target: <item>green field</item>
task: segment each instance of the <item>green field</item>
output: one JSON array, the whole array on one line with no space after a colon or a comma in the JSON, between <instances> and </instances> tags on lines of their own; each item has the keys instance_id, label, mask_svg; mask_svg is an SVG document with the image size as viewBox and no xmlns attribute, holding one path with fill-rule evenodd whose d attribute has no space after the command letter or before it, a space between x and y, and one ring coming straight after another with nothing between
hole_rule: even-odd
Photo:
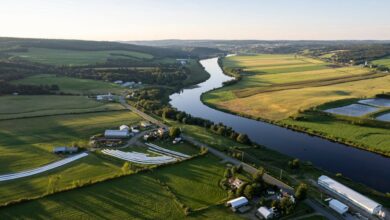
<instances>
[{"instance_id":1,"label":"green field","mask_svg":"<svg viewBox=\"0 0 390 220\"><path fill-rule=\"evenodd\" d=\"M12 83L17 84L40 85L58 85L61 92L75 94L85 94L83 95L92 94L103 94L111 92L112 93L118 93L123 92L124 88L118 85L113 83L94 80L86 79L82 79L66 77L57 76L53 75L44 74L40 75L36 75L25 78L18 80L12 81Z\"/></svg>"},{"instance_id":2,"label":"green field","mask_svg":"<svg viewBox=\"0 0 390 220\"><path fill-rule=\"evenodd\" d=\"M381 65L385 66L390 67L390 57L387 57L385 58L377 60L374 60L372 63L376 65Z\"/></svg>"},{"instance_id":3,"label":"green field","mask_svg":"<svg viewBox=\"0 0 390 220\"><path fill-rule=\"evenodd\" d=\"M73 142L77 142L81 144L88 144L90 136L102 132L106 129L119 126L123 124L129 124L136 123L141 120L138 116L127 111L114 112L62 115L30 118L22 119L4 120L0 121L0 154L2 159L0 161L0 172L2 174L34 168L59 159L51 152L54 146L68 146Z\"/></svg>"},{"instance_id":4,"label":"green field","mask_svg":"<svg viewBox=\"0 0 390 220\"><path fill-rule=\"evenodd\" d=\"M42 95L38 96L1 96L0 99L1 104L0 107L0 119L20 118L25 117L32 117L46 115L66 114L73 113L80 113L104 111L119 110L124 109L121 105L114 103L104 103L98 102L93 99L88 98L83 96L61 96Z\"/></svg>"},{"instance_id":5,"label":"green field","mask_svg":"<svg viewBox=\"0 0 390 220\"><path fill-rule=\"evenodd\" d=\"M214 206L217 202L226 198L226 192L217 186L217 180L223 176L224 166L215 158L209 155L178 164L155 170L149 173L137 174L119 178L90 186L54 195L44 198L0 209L0 218L13 219L25 218L40 219L103 219L116 219L120 218L127 219L181 219L186 218L183 211L175 197L179 199L179 202L191 207L202 207L213 205L210 208L192 213L188 219L239 219L239 217L231 213L229 209L219 206ZM162 186L160 182L164 182L169 186L169 190Z\"/></svg>"},{"instance_id":6,"label":"green field","mask_svg":"<svg viewBox=\"0 0 390 220\"><path fill-rule=\"evenodd\" d=\"M297 121L291 118L304 110L334 101L370 97L390 91L390 75L373 71L367 68L355 67L336 67L319 60L291 55L258 55L254 56L236 56L223 59L223 68L228 72L235 68L243 68L242 78L238 83L215 90L202 96L204 102L214 107L245 116L257 119L262 119L286 125L292 125L301 130L364 148L380 153L386 154L390 153L389 133L386 128L376 128L372 126L359 125L347 121L325 118L321 115L309 116L305 120ZM306 70L307 67L319 67L316 69ZM298 66L303 67L297 71Z\"/></svg>"},{"instance_id":7,"label":"green field","mask_svg":"<svg viewBox=\"0 0 390 220\"><path fill-rule=\"evenodd\" d=\"M107 59L137 59L135 60L144 59L151 59L154 57L152 55L144 53L131 51L112 50L90 51L82 51L58 49L34 48L29 48L27 52L14 52L13 55L20 58L28 60L34 62L47 64L52 65L57 65L78 66L89 65L99 63L103 63L107 61Z\"/></svg>"}]
</instances>

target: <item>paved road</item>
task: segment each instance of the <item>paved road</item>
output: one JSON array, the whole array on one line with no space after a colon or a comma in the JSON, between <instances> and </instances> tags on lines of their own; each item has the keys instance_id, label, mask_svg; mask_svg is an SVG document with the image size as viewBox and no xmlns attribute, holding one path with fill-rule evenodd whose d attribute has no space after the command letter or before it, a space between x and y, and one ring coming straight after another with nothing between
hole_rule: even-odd
<instances>
[{"instance_id":1,"label":"paved road","mask_svg":"<svg viewBox=\"0 0 390 220\"><path fill-rule=\"evenodd\" d=\"M320 204L314 200L310 199L306 199L304 202L309 206L315 210L315 212L319 213L325 217L330 220L337 220L344 219L340 217L342 216L336 216L332 213L330 212L324 207Z\"/></svg>"}]
</instances>

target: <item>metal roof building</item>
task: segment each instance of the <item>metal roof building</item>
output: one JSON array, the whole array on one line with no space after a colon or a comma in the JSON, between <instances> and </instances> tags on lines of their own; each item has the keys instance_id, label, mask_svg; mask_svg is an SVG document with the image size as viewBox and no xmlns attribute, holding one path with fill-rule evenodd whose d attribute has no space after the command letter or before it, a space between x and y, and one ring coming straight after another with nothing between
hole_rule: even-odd
<instances>
[{"instance_id":1,"label":"metal roof building","mask_svg":"<svg viewBox=\"0 0 390 220\"><path fill-rule=\"evenodd\" d=\"M105 137L108 138L126 138L130 136L128 135L130 135L128 130L106 130L104 134Z\"/></svg>"},{"instance_id":2,"label":"metal roof building","mask_svg":"<svg viewBox=\"0 0 390 220\"><path fill-rule=\"evenodd\" d=\"M266 219L268 219L273 218L273 214L272 210L271 210L266 207L263 206L261 207L257 210L260 215L261 213L262 217L264 217Z\"/></svg>"},{"instance_id":3,"label":"metal roof building","mask_svg":"<svg viewBox=\"0 0 390 220\"><path fill-rule=\"evenodd\" d=\"M231 206L233 208L231 209L236 209L246 205L249 203L247 199L248 198L243 197L239 197L239 198L234 199L227 202L227 204Z\"/></svg>"},{"instance_id":4,"label":"metal roof building","mask_svg":"<svg viewBox=\"0 0 390 220\"><path fill-rule=\"evenodd\" d=\"M382 205L359 193L340 183L324 175L323 175L318 178L318 184L323 187L335 193L341 197L349 201L355 205L372 214L374 214L379 215L381 211L382 207Z\"/></svg>"},{"instance_id":5,"label":"metal roof building","mask_svg":"<svg viewBox=\"0 0 390 220\"><path fill-rule=\"evenodd\" d=\"M349 207L347 206L343 203L335 199L332 199L329 203L329 207L336 211L337 212L342 215L348 211Z\"/></svg>"}]
</instances>

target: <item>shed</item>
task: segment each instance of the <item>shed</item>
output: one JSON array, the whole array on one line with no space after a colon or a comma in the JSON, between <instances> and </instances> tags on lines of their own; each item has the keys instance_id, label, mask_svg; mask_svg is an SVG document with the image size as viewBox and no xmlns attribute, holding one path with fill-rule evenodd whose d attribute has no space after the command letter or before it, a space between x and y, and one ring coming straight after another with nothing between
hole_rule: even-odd
<instances>
[{"instance_id":1,"label":"shed","mask_svg":"<svg viewBox=\"0 0 390 220\"><path fill-rule=\"evenodd\" d=\"M123 131L124 130L130 131L128 130L130 130L129 126L125 125L121 125L119 128L119 130Z\"/></svg>"},{"instance_id":2,"label":"shed","mask_svg":"<svg viewBox=\"0 0 390 220\"><path fill-rule=\"evenodd\" d=\"M150 127L151 125L151 123L147 121L143 121L140 123L141 127L146 128Z\"/></svg>"},{"instance_id":3,"label":"shed","mask_svg":"<svg viewBox=\"0 0 390 220\"><path fill-rule=\"evenodd\" d=\"M273 211L264 206L261 207L257 210L258 214L259 214L266 219L274 218L273 217Z\"/></svg>"},{"instance_id":4,"label":"shed","mask_svg":"<svg viewBox=\"0 0 390 220\"><path fill-rule=\"evenodd\" d=\"M329 207L336 211L337 212L342 215L343 214L347 212L348 210L348 206L341 202L335 199L331 199L329 203Z\"/></svg>"},{"instance_id":5,"label":"shed","mask_svg":"<svg viewBox=\"0 0 390 220\"><path fill-rule=\"evenodd\" d=\"M238 197L238 198L231 200L226 203L229 207L230 205L234 211L239 208L248 204L249 203L246 197Z\"/></svg>"}]
</instances>

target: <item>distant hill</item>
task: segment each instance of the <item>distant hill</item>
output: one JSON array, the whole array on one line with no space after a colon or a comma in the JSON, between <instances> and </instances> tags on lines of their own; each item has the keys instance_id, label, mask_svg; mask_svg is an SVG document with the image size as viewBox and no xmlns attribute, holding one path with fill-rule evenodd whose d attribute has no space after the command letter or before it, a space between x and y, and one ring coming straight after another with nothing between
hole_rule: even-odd
<instances>
[{"instance_id":1,"label":"distant hill","mask_svg":"<svg viewBox=\"0 0 390 220\"><path fill-rule=\"evenodd\" d=\"M150 54L156 57L180 57L189 55L185 52L180 50L173 49L153 47L147 46L135 45L126 43L103 41L95 41L73 40L51 39L43 39L21 38L16 38L0 37L0 51L15 52L26 50L29 48L35 48L58 49L66 50L89 51L95 51L118 50L129 51L145 53Z\"/></svg>"}]
</instances>

